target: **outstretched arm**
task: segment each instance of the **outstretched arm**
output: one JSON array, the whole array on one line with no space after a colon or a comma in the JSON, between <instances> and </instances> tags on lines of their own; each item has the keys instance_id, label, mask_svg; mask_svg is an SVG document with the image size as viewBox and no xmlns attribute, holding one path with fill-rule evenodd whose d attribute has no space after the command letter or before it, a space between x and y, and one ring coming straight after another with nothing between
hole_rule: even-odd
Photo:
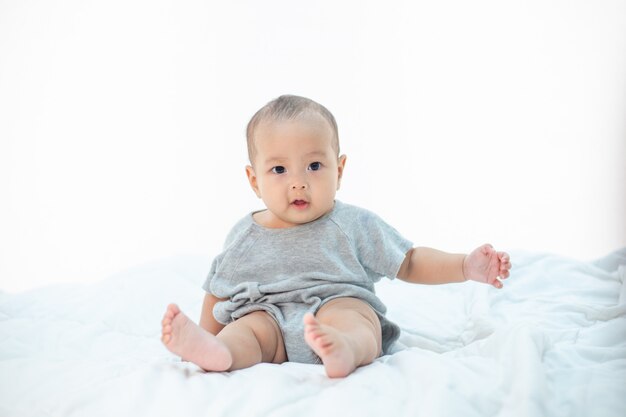
<instances>
[{"instance_id":1,"label":"outstretched arm","mask_svg":"<svg viewBox=\"0 0 626 417\"><path fill-rule=\"evenodd\" d=\"M509 255L504 252L498 252L489 244L485 244L476 249L469 254L451 254L434 249L421 247L412 249L408 251L397 275L401 279L408 282L426 284L441 284L468 281L468 279L489 284L497 288L502 288L502 283L498 278L504 279L508 278L511 266Z\"/></svg>"}]
</instances>

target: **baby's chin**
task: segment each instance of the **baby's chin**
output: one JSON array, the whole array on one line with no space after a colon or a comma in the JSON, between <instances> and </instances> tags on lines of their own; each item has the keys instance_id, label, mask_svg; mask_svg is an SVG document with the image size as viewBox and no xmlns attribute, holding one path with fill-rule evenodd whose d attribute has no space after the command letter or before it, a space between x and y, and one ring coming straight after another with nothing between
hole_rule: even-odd
<instances>
[{"instance_id":1,"label":"baby's chin","mask_svg":"<svg viewBox=\"0 0 626 417\"><path fill-rule=\"evenodd\" d=\"M273 223L270 227L287 228L307 224L315 221L322 217L332 210L334 206L334 200L327 202L321 203L308 200L294 200L286 206L273 206L266 204L266 207L274 219Z\"/></svg>"},{"instance_id":2,"label":"baby's chin","mask_svg":"<svg viewBox=\"0 0 626 417\"><path fill-rule=\"evenodd\" d=\"M284 222L293 224L294 226L307 224L315 221L324 216L329 210L315 210L309 205L307 206L301 205L298 207L297 205L293 205L290 209L282 219Z\"/></svg>"},{"instance_id":3,"label":"baby's chin","mask_svg":"<svg viewBox=\"0 0 626 417\"><path fill-rule=\"evenodd\" d=\"M305 216L299 215L301 216L289 216L282 220L286 223L290 223L294 226L303 225L313 222L323 216L321 215L311 215Z\"/></svg>"}]
</instances>

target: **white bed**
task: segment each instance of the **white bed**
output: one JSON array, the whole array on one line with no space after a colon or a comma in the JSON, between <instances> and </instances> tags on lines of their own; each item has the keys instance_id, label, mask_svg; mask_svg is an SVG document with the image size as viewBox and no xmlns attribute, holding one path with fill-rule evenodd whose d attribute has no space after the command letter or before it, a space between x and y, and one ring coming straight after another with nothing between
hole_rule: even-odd
<instances>
[{"instance_id":1,"label":"white bed","mask_svg":"<svg viewBox=\"0 0 626 417\"><path fill-rule=\"evenodd\" d=\"M321 366L296 364L262 365L231 373L203 373L194 365L177 360L160 343L160 320L167 304L175 300L191 317L198 318L203 294L200 287L211 262L208 257L179 257L125 271L95 285L58 285L18 294L0 293L0 417L44 416L334 416L626 416L626 247L594 262L580 262L548 254L512 252L513 272L502 291L474 283L429 287L383 279L376 290L389 307L389 317L404 329L396 351L344 379L327 379Z\"/></svg>"}]
</instances>

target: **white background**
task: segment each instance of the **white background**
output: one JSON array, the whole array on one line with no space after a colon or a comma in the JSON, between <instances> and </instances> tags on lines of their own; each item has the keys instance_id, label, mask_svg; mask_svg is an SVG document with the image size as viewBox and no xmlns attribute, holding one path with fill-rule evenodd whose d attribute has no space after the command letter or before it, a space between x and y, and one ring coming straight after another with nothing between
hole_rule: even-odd
<instances>
[{"instance_id":1,"label":"white background","mask_svg":"<svg viewBox=\"0 0 626 417\"><path fill-rule=\"evenodd\" d=\"M626 1L523 0L515 1L235 1L227 2L156 0L0 0L0 289L12 292L58 282L92 282L139 263L186 254L216 255L230 226L247 212L262 207L245 181L245 123L259 107L282 93L305 95L326 105L338 119L342 151L349 156L339 199L372 209L416 243L450 251L468 251L487 240L500 249L548 251L587 261L626 245Z\"/></svg>"}]
</instances>

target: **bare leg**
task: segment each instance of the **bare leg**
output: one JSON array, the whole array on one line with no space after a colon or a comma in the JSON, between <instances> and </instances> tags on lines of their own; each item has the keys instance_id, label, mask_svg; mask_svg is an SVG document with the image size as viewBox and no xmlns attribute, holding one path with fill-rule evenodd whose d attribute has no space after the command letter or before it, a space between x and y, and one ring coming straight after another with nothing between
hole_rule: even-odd
<instances>
[{"instance_id":1,"label":"bare leg","mask_svg":"<svg viewBox=\"0 0 626 417\"><path fill-rule=\"evenodd\" d=\"M167 309L162 322L162 341L169 350L183 359L191 362L208 371L220 371L240 369L262 362L269 362L280 363L286 361L286 356L282 339L282 335L276 323L267 313L259 311L250 314L228 325L216 336L200 327L181 312L177 305L171 304Z\"/></svg>"},{"instance_id":2,"label":"bare leg","mask_svg":"<svg viewBox=\"0 0 626 417\"><path fill-rule=\"evenodd\" d=\"M287 357L281 332L278 325L270 315L263 311L256 311L245 316L228 325L216 337L227 346L232 355L233 360L229 370L243 369L262 362L273 363L282 363L286 361Z\"/></svg>"},{"instance_id":3,"label":"bare leg","mask_svg":"<svg viewBox=\"0 0 626 417\"><path fill-rule=\"evenodd\" d=\"M320 309L315 317L311 313L304 316L305 332L305 341L322 360L328 377L346 377L358 367L370 363L379 356L382 347L380 322L376 314L368 304L360 300L352 298L339 298L329 302Z\"/></svg>"}]
</instances>

